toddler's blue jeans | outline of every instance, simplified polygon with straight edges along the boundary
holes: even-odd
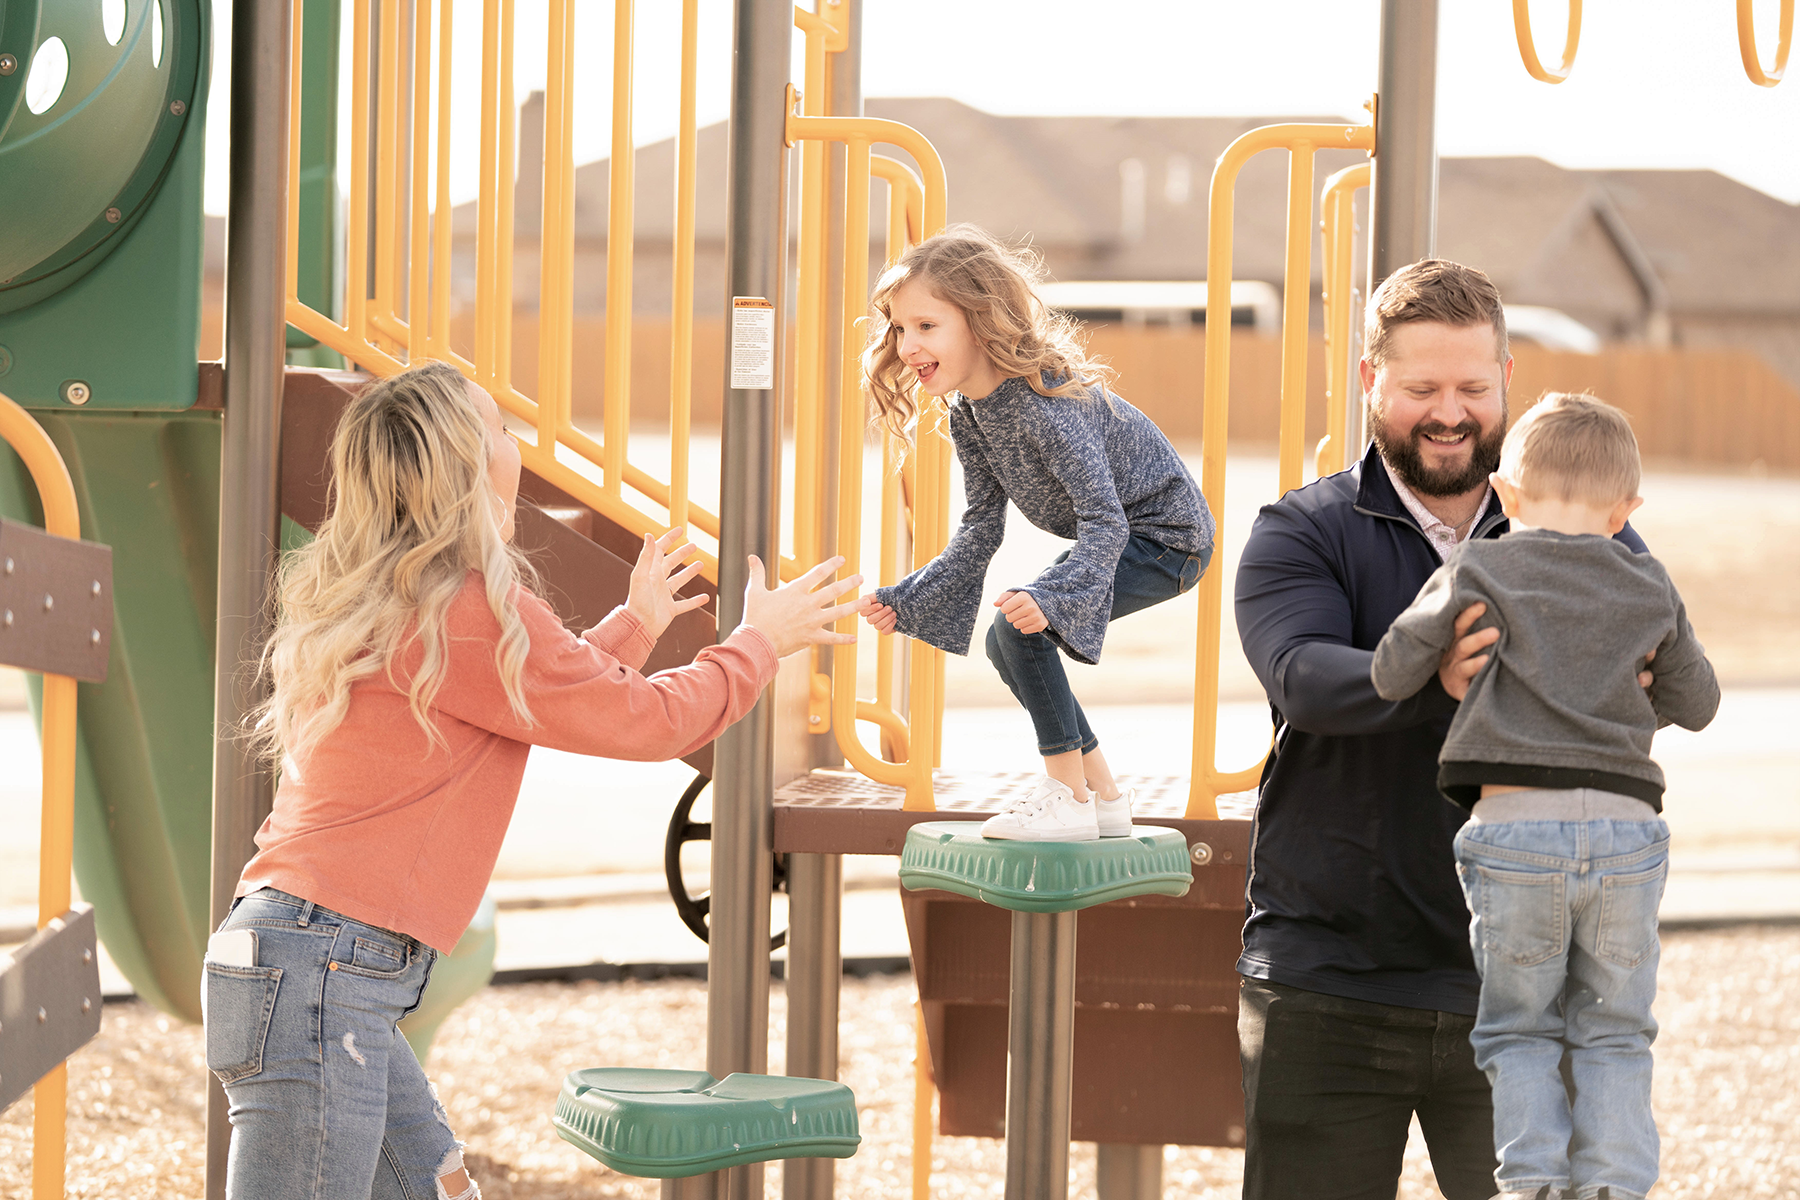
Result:
[[[1659,1140],[1651,1109],[1652,1043],[1658,1028],[1651,1013],[1660,949],[1656,918],[1667,875],[1668,828],[1644,806],[1645,820],[1512,820],[1466,824],[1455,839],[1458,871],[1472,916],[1471,942],[1482,983],[1477,1020],[1470,1036],[1476,1062],[1492,1081],[1498,1190],[1532,1193],[1545,1185],[1590,1200],[1605,1186],[1614,1200],[1642,1200],[1658,1177]],[[1569,1082],[1560,1070],[1566,1048]]]
[[[986,637],[986,654],[1033,721],[1040,753],[1046,757],[1076,750],[1088,754],[1099,744],[1074,696],[1057,646],[1045,633],[1021,634],[1002,613],[997,613]],[[1115,573],[1111,621],[1189,591],[1203,574],[1212,554],[1211,546],[1194,554],[1176,550],[1144,537],[1132,536],[1121,554]],[[1064,562],[1070,554],[1066,550],[1055,561]]]
[[[416,1058],[395,1024],[418,1005],[437,952],[407,936],[356,921],[279,890],[265,888],[241,899],[221,927],[255,934],[255,966],[205,964],[206,1063],[225,1086],[232,1128],[226,1194],[234,1200],[432,1200],[440,1195],[438,1177],[462,1167],[459,1143]]]

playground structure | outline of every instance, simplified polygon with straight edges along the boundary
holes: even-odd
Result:
[[[820,0],[816,11],[741,0],[733,97],[730,281],[734,333],[719,511],[693,503],[689,479],[697,0],[683,3],[669,464],[664,477],[630,460],[630,381],[632,3],[615,3],[605,414],[600,438],[575,427],[570,408],[575,4],[548,3],[537,385],[528,396],[513,384],[514,5],[484,3],[473,344],[452,338],[449,242],[451,0],[352,0],[351,164],[336,278],[337,0],[239,6],[234,52],[245,87],[235,112],[227,371],[201,371],[191,352],[198,313],[198,190],[209,6],[196,0],[128,2],[117,38],[95,5],[42,0],[7,6],[0,24],[0,211],[43,215],[0,233],[0,385],[29,409],[69,467],[70,500],[42,501],[51,532],[73,538],[77,501],[90,536],[117,546],[116,669],[74,726],[72,680],[50,675],[43,693],[47,783],[75,796],[69,843],[102,941],[141,995],[165,1010],[197,1020],[199,957],[268,805],[269,779],[226,731],[256,699],[238,664],[255,660],[273,556],[325,516],[324,445],[358,374],[284,366],[289,356],[388,374],[421,357],[450,360],[494,394],[516,425],[527,473],[519,524],[565,620],[593,622],[621,597],[639,536],[686,524],[702,545],[717,601],[671,628],[647,670],[684,662],[736,620],[748,552],[792,575],[835,552],[883,584],[933,556],[949,534],[949,445],[941,403],[926,405],[912,454],[886,439],[875,552],[862,546],[863,407],[856,369],[869,268],[870,180],[888,185],[887,258],[943,226],[949,184],[923,131],[860,117],[860,2]],[[770,849],[787,854],[790,919],[788,1077],[835,1075],[841,854],[895,853],[920,821],[981,815],[1011,781],[939,768],[944,676],[939,651],[878,637],[876,694],[856,694],[856,646],[794,659],[754,714],[689,761],[715,782],[707,1073],[757,1075],[766,1070]],[[1146,815],[1186,841],[1195,883],[1185,896],[1125,901],[1090,912],[1067,1043],[1040,1043],[1074,1083],[1060,1134],[1100,1141],[1102,1197],[1159,1195],[1160,1143],[1233,1144],[1237,1097],[1233,966],[1248,822],[1221,818],[1218,799],[1253,788],[1261,763],[1220,770],[1215,725],[1223,571],[1202,582],[1192,770],[1183,794],[1149,795]],[[1290,153],[1280,489],[1299,485],[1315,148],[1381,150],[1323,186],[1329,432],[1314,452],[1318,472],[1340,469],[1364,442],[1349,391],[1355,321],[1353,191],[1371,186],[1369,282],[1431,250],[1435,3],[1386,0],[1379,97],[1370,125],[1273,126],[1239,139],[1214,173],[1208,282],[1229,306],[1232,178],[1247,158],[1267,148]],[[942,1132],[995,1134],[1004,1108],[1007,997],[993,971],[957,975],[957,964],[993,956],[1007,931],[991,907],[934,892],[906,897],[922,1006],[914,1195],[927,1193],[934,1084]],[[1229,321],[1209,321],[1202,488],[1223,512]],[[406,1030],[424,1052],[436,1021],[492,968],[492,932],[477,923]],[[53,1070],[39,1091],[38,1195],[60,1195],[60,1100]],[[68,45],[70,105],[28,103],[25,83],[51,36]],[[1772,87],[1785,69],[1794,5],[1783,0],[1772,68],[1758,59],[1748,0],[1739,0],[1740,43],[1751,82]],[[757,362],[752,339],[783,344],[789,211],[798,213],[791,387],[777,355]],[[761,1195],[759,1168],[736,1161],[669,1194]],[[1536,62],[1525,0],[1514,0],[1522,58],[1537,78],[1568,76],[1580,30],[1575,0],[1560,75]],[[783,1176],[789,1198],[831,1195],[831,1161],[802,1157]],[[68,866],[46,860],[43,926],[67,911]],[[1126,965],[1153,957],[1173,964],[1140,994],[1119,990]],[[1160,1127],[1120,1098],[1126,1076],[1168,1117]],[[790,520],[776,516],[776,479],[787,468],[795,481]],[[5,511],[32,516],[31,498],[8,476]],[[794,30],[806,41],[800,88],[787,79]],[[784,465],[780,417],[791,395],[794,452]],[[788,148],[800,149],[799,197],[786,196]],[[25,199],[26,172],[62,187]],[[114,174],[76,173],[92,157]],[[209,1114],[222,1149],[223,1108]]]

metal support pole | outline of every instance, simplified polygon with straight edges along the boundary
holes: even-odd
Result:
[[[1437,172],[1435,117],[1438,0],[1382,0],[1378,91],[1376,109],[1376,152],[1373,166],[1368,286],[1371,293],[1385,278],[1401,267],[1434,254],[1436,226]]]
[[[1113,1144],[1102,1143],[1097,1145],[1096,1200],[1160,1200],[1162,1193],[1162,1171],[1163,1147],[1159,1145]]]
[[[1054,913],[1013,913],[1011,933],[1005,1199],[1010,1200],[1066,1200],[1071,1096],[1077,912]]]
[[[267,636],[279,534],[279,441],[285,346],[284,306],[291,10],[288,0],[237,0],[232,11],[229,195],[226,292],[225,377],[217,605],[211,914],[213,926],[224,919],[243,866],[255,851],[253,837],[271,807],[273,778],[239,734],[244,719],[263,698],[253,674]],[[209,1200],[223,1200],[230,1133],[225,1095],[209,1073],[207,1110],[208,1146],[206,1193]]]
[[[733,84],[728,167],[728,314],[736,298],[754,298],[772,305],[773,328],[762,332],[759,351],[754,332],[731,317],[722,439],[718,612],[721,631],[729,631],[741,620],[747,554],[758,555],[772,575],[778,567],[777,479],[782,328],[785,307],[787,178],[785,124],[793,14],[790,0],[735,0]],[[708,994],[708,1070],[717,1077],[736,1072],[765,1073],[767,1061],[774,729],[773,704],[766,694],[746,717],[720,735],[715,747]],[[762,1200],[762,1168],[758,1164],[724,1171],[721,1200]],[[732,387],[764,360],[763,386]]]
[[[839,985],[842,973],[841,938],[842,856],[837,854],[789,854],[788,861],[789,928],[787,970],[788,1031],[785,1073],[789,1076],[836,1080],[838,1072]],[[828,1158],[796,1158],[783,1163],[782,1200],[830,1200],[834,1192],[835,1160]]]

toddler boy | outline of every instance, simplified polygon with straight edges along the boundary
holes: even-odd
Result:
[[[1640,500],[1638,448],[1624,413],[1590,396],[1551,394],[1525,413],[1508,433],[1492,484],[1512,525],[1501,539],[1467,541],[1431,578],[1381,641],[1371,663],[1374,687],[1388,701],[1411,696],[1436,673],[1459,614],[1475,603],[1487,606],[1475,627],[1498,626],[1501,634],[1459,708],[1440,756],[1439,788],[1472,815],[1455,839],[1458,872],[1472,916],[1471,943],[1482,986],[1471,1046],[1492,1083],[1498,1188],[1507,1200],[1552,1200],[1566,1192],[1583,1200],[1642,1200],[1657,1178],[1659,1143],[1650,1103],[1658,909],[1666,877],[1668,829],[1659,815],[1665,778],[1649,756],[1654,731],[1669,722],[1698,731],[1715,715],[1720,691],[1675,588],[1661,564],[1613,539]],[[1646,690],[1637,676],[1653,658],[1654,683]],[[1571,1072],[1566,1086],[1560,1068],[1566,1048]]]

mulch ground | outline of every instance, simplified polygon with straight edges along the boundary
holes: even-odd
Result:
[[[1665,934],[1654,1098],[1663,1139],[1662,1181],[1654,1195],[1666,1199],[1800,1197],[1800,929],[1770,925]],[[705,987],[692,981],[490,987],[447,1020],[428,1063],[488,1200],[645,1199],[658,1195],[657,1183],[615,1175],[556,1138],[547,1117],[563,1075],[577,1067],[607,1063],[689,1067],[704,1062]],[[201,1033],[135,1001],[107,1006],[100,1036],[70,1061],[69,1197],[200,1199],[204,1189],[203,1063]],[[914,991],[909,977],[844,981],[841,1038],[842,1075],[859,1096],[864,1142],[856,1158],[837,1164],[840,1198],[909,1197]],[[933,1147],[932,1195],[941,1199],[1000,1196],[1004,1169],[1003,1145],[990,1139],[939,1138]],[[1165,1190],[1170,1196],[1220,1198],[1237,1196],[1243,1156],[1230,1149],[1178,1147],[1165,1152]],[[0,1114],[0,1198],[30,1196],[30,1098]],[[1438,1195],[1416,1135],[1398,1200],[1424,1200]],[[1072,1155],[1072,1197],[1093,1195],[1093,1147],[1079,1144]],[[772,1065],[782,1063],[783,1004],[779,986],[772,1001]],[[768,1170],[768,1195],[779,1196],[779,1167]]]

